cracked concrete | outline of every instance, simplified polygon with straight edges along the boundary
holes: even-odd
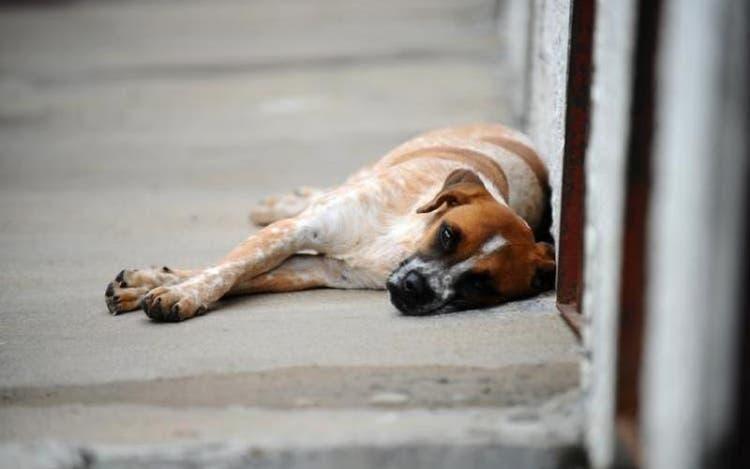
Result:
[[[11,467],[185,467],[198,464],[226,467],[553,467],[578,461],[575,449],[579,436],[577,343],[555,312],[551,295],[487,310],[427,318],[399,317],[383,292],[326,290],[231,299],[207,316],[176,325],[151,323],[140,311],[114,318],[105,313],[104,286],[122,268],[155,264],[192,267],[211,263],[249,233],[248,204],[261,196],[303,185],[331,185],[417,131],[446,124],[482,120],[505,120],[512,79],[504,74],[491,1],[326,2],[221,2],[55,2],[32,8],[3,7],[0,17],[0,421],[0,465]]]

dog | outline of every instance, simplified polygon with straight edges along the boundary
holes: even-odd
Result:
[[[285,292],[322,287],[346,289],[387,289],[392,303],[403,315],[425,315],[487,307],[540,293],[555,286],[555,256],[550,234],[550,192],[546,167],[525,135],[499,124],[477,124],[435,130],[418,136],[391,151],[372,166],[360,170],[339,187],[329,190],[303,189],[283,197],[270,197],[251,210],[251,220],[266,226],[242,242],[214,266],[197,270],[162,268],[122,270],[107,287],[104,295],[110,312],[114,315],[140,308],[154,321],[181,321],[204,313],[223,296],[267,292]]]

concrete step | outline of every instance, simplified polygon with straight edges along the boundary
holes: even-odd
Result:
[[[378,408],[325,409],[315,408],[289,410],[239,406],[186,408],[115,404],[103,405],[56,405],[49,407],[26,407],[4,408],[0,414],[2,422],[22,425],[14,431],[22,433],[27,431],[36,436],[66,434],[65,441],[52,439],[0,444],[0,459],[6,467],[55,468],[135,467],[160,468],[168,467],[349,468],[457,468],[461,467],[536,468],[582,467],[583,461],[578,445],[580,434],[580,412],[577,391],[570,391],[533,406],[493,407],[471,407],[447,409],[417,409],[389,408],[385,402]]]

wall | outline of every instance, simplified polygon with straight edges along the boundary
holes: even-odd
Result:
[[[503,86],[508,90],[513,90],[505,93],[504,105],[508,108],[509,119],[505,124],[524,129],[526,121],[530,88],[528,77],[530,70],[530,65],[531,15],[532,3],[527,0],[496,0],[497,33],[500,40],[500,52],[502,66]]]
[[[740,292],[747,287],[741,283],[742,250],[747,242],[742,231],[748,182],[748,66],[746,46],[749,35],[750,9],[745,0],[665,0],[657,53],[656,127],[653,154],[653,179],[647,228],[646,329],[640,411],[644,467],[657,468],[725,467],[721,458],[734,429],[737,405],[738,331],[741,319]],[[586,413],[585,440],[592,467],[602,468],[616,465],[615,391],[623,241],[626,167],[634,80],[634,47],[637,41],[636,14],[640,3],[635,0],[612,2],[597,0],[596,5],[589,147],[585,155],[586,169],[584,276],[583,380]],[[527,75],[525,127],[550,167],[556,221],[559,217],[559,193],[564,135],[566,75],[569,31],[569,1],[533,0],[531,13]]]
[[[635,4],[633,0],[611,3],[597,2],[595,6],[597,28],[594,37],[590,141],[585,158],[586,196],[585,201],[584,291],[583,308],[586,319],[582,332],[585,358],[582,362],[584,394],[587,398],[586,407],[585,444],[594,467],[605,467],[613,463],[615,450],[614,393],[622,237],[623,230],[624,180],[632,81],[632,66]],[[548,164],[553,188],[554,233],[558,234],[562,157],[564,142],[567,74],[570,22],[570,1],[535,0],[532,8],[527,125],[526,129]]]
[[[531,19],[528,51],[527,83],[529,88],[525,92],[527,96],[527,112],[525,118],[525,130],[531,138],[548,167],[552,189],[553,223],[552,234],[557,239],[559,221],[560,191],[562,176],[562,159],[564,142],[565,106],[570,23],[570,1],[562,0],[534,0],[531,4]]]

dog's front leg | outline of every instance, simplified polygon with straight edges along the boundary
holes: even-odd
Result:
[[[213,303],[229,292],[239,279],[256,276],[276,267],[290,256],[301,250],[314,248],[314,241],[318,235],[304,217],[278,221],[268,226],[246,240],[234,249],[214,267],[208,268],[177,284],[159,287],[148,292],[141,301],[141,306],[146,314],[154,320],[167,321],[180,321],[203,313]]]
[[[260,275],[249,277],[243,276],[232,288],[227,294],[232,295],[297,291],[323,287],[343,289],[382,289],[384,281],[366,270],[351,267],[345,261],[321,255],[298,254],[289,258],[276,268]]]
[[[135,310],[139,308],[143,297],[151,290],[158,287],[177,284],[197,274],[201,270],[173,269],[165,266],[158,268],[136,269],[125,269],[120,271],[112,282],[108,284],[105,293],[105,298],[108,309],[113,316],[126,312]]]

